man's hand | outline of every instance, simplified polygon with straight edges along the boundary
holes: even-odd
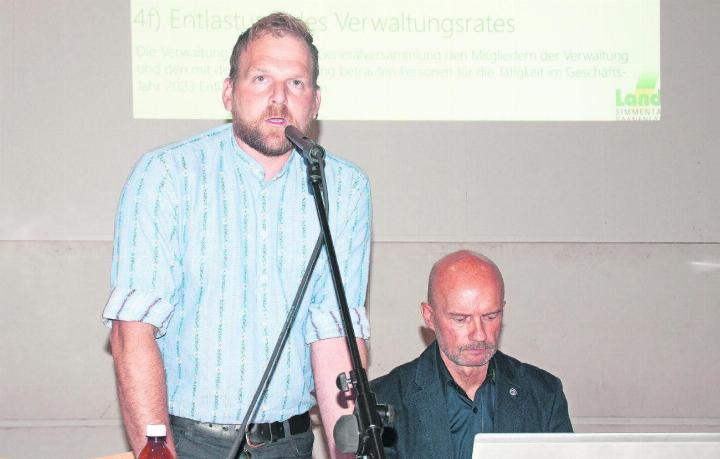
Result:
[[[155,329],[153,325],[140,322],[130,322],[114,320],[110,340],[116,375],[118,396],[128,438],[135,456],[139,455],[146,442],[146,424],[166,424],[168,433],[167,444],[172,454],[176,457],[167,408],[167,392],[162,358],[154,336]]]
[[[341,373],[347,373],[352,369],[352,365],[345,337],[340,337],[316,341],[311,344],[311,354],[316,394],[330,454],[332,458],[354,458],[354,454],[344,454],[336,450],[333,435],[333,430],[336,422],[340,416],[353,413],[355,403],[338,390],[335,384],[337,376]],[[358,346],[363,367],[367,367],[367,353],[364,339],[357,339]]]

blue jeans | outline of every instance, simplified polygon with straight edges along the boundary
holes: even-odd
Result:
[[[235,429],[219,425],[210,425],[183,418],[171,416],[171,426],[178,459],[226,459],[229,452],[235,440],[237,433]],[[253,447],[244,441],[244,447],[238,457],[243,458],[273,459],[296,458],[302,458],[311,459],[314,437],[311,429],[306,432],[285,437],[273,442]]]

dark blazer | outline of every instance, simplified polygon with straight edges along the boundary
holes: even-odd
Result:
[[[436,356],[438,343],[434,342],[417,359],[396,368],[386,375],[370,382],[378,402],[392,404],[396,412],[396,419],[393,427],[397,437],[395,446],[385,448],[387,458],[450,458],[453,450],[444,392],[440,381]],[[496,400],[494,431],[499,433],[522,432],[572,432],[567,403],[560,380],[546,371],[519,361],[498,351],[493,358],[495,366]]]

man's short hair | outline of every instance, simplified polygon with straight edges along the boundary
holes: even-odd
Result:
[[[314,89],[318,88],[317,81],[319,73],[318,54],[317,48],[313,43],[313,38],[306,23],[300,19],[286,13],[276,12],[257,20],[253,25],[240,35],[233,49],[230,59],[230,67],[229,78],[234,81],[237,76],[240,56],[250,43],[254,40],[268,34],[278,37],[282,37],[288,34],[303,40],[308,45],[311,55],[313,68],[312,71],[312,82]]]

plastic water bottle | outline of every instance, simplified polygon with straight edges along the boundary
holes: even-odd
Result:
[[[138,459],[174,459],[166,444],[167,432],[165,424],[159,424],[157,425],[147,425],[146,430],[147,442],[140,454]]]

